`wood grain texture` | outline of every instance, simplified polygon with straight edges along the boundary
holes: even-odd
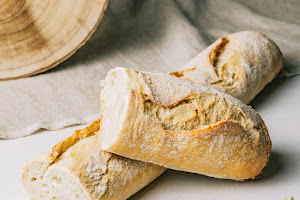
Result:
[[[56,66],[65,60],[73,54],[88,40],[97,27],[101,20],[106,9],[108,0],[73,0],[57,1],[17,0],[5,0],[0,2],[0,80],[6,80],[25,77],[40,73]]]

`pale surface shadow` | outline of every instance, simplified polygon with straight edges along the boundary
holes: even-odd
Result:
[[[288,84],[289,80],[290,79],[284,79],[276,77],[271,83],[267,84],[263,90],[250,102],[250,105],[256,110],[261,106],[272,99],[276,92],[280,90],[280,88],[284,86],[284,84]]]
[[[258,109],[261,106],[272,100],[272,99],[275,95],[275,93],[279,91],[287,85],[288,85],[292,78],[300,74],[296,71],[299,71],[299,66],[295,63],[291,62],[292,58],[285,58],[285,65],[284,67],[276,78],[268,84],[265,87],[250,103],[250,104],[254,109]]]
[[[262,173],[255,181],[259,182],[276,178],[277,175],[279,175],[279,173],[285,170],[287,166],[284,164],[288,162],[284,162],[283,157],[288,158],[289,156],[278,153],[280,152],[275,151],[270,153],[272,154],[271,155],[269,161],[267,165],[263,170]],[[291,160],[291,161],[287,163],[293,163],[293,160]]]

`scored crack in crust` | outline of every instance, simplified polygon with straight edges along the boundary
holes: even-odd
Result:
[[[223,37],[217,40],[179,70],[170,73],[170,75],[174,76],[200,84],[203,84],[233,96],[247,104],[270,82],[275,78],[284,65],[282,53],[275,43],[264,35],[260,33],[252,31],[243,31]]]
[[[266,126],[260,116],[251,108],[231,96],[203,86],[171,76],[160,74],[147,73],[121,68],[117,68],[110,71],[104,82],[101,95],[101,103],[102,127],[101,132],[103,149],[126,157],[156,164],[169,168],[202,174],[219,178],[239,180],[251,179],[259,175],[269,159],[271,148],[271,143]],[[121,106],[116,108],[116,101]],[[106,132],[113,127],[114,131]],[[115,119],[113,123],[108,119]]]
[[[121,199],[128,198],[163,173],[166,169],[162,167],[148,163],[128,159],[103,151],[100,147],[101,140],[94,134],[100,130],[99,124],[101,120],[97,120],[85,129],[75,131],[74,134],[56,145],[48,151],[41,155],[30,161],[24,166],[21,180],[25,189],[29,194],[32,199],[88,199],[92,200],[115,199]]]

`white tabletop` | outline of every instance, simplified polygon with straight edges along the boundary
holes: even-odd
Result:
[[[135,200],[141,199],[146,200],[162,199],[163,200],[170,199],[174,200],[185,199],[191,200],[196,199],[231,199],[241,199],[245,200],[249,199],[280,200],[293,195],[296,199],[300,197],[300,107],[299,103],[300,95],[300,76],[289,79],[278,79],[274,81],[263,90],[255,99],[251,104],[262,116],[268,128],[273,145],[271,157],[269,162],[262,174],[257,180],[244,182],[238,182],[227,180],[221,180],[194,174],[169,170],[131,198]],[[0,200],[23,200],[28,199],[19,180],[22,166],[30,159],[46,150],[73,133],[77,129],[82,128],[86,126],[72,126],[59,131],[41,131],[31,136],[14,140],[0,140]]]

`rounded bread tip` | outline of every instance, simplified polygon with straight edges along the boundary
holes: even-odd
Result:
[[[179,70],[170,73],[170,75],[191,81],[199,84],[203,84],[233,96],[247,104],[270,82],[276,77],[284,65],[283,56],[278,46],[269,38],[264,34],[254,31],[243,31],[228,35],[217,40]]]

